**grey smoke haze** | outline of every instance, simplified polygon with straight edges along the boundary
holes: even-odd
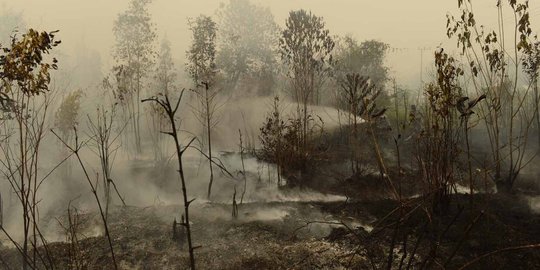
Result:
[[[445,17],[448,12],[455,14],[457,1],[414,0],[410,1],[393,0],[383,1],[353,0],[253,0],[252,2],[270,8],[278,25],[283,26],[289,11],[303,8],[323,17],[332,34],[337,35],[351,34],[359,40],[376,39],[390,44],[392,48],[402,49],[390,53],[387,60],[393,77],[403,86],[413,89],[419,87],[421,65],[420,48],[425,48],[423,65],[426,70],[431,67],[431,61],[426,60],[431,56],[431,51],[447,39],[445,33]],[[21,13],[28,26],[46,30],[59,29],[63,43],[61,50],[64,57],[73,57],[80,54],[79,50],[88,50],[91,56],[96,51],[101,58],[101,69],[104,73],[108,72],[114,63],[111,57],[111,49],[114,43],[112,28],[116,15],[127,8],[129,0],[96,0],[92,1],[80,0],[4,0],[2,7]],[[213,15],[218,7],[229,1],[220,0],[154,0],[150,8],[160,41],[165,34],[171,42],[172,52],[179,70],[183,70],[184,56],[190,40],[190,34],[187,24],[187,18],[202,14]],[[475,14],[478,22],[495,27],[497,19],[495,1],[474,1]],[[531,19],[533,30],[539,24],[536,15],[540,14],[540,8],[531,3]],[[514,19],[507,13],[504,19],[509,20]]]
[[[356,0],[252,0],[251,2],[270,8],[278,25],[282,27],[289,11],[303,8],[310,10],[316,15],[324,17],[327,26],[333,35],[351,34],[360,41],[374,39],[389,43],[392,49],[387,58],[387,65],[398,83],[406,88],[415,89],[420,85],[420,70],[428,71],[432,64],[431,52],[441,44],[447,44],[445,15],[449,12],[455,14],[457,1],[425,0],[404,1],[400,0],[376,1]],[[111,54],[115,42],[112,30],[114,21],[119,13],[127,9],[129,0],[14,0],[0,1],[0,9],[21,13],[26,26],[42,30],[60,30],[61,45],[57,51],[61,69],[56,76],[69,79],[68,83],[63,80],[57,87],[66,92],[98,83],[114,64]],[[180,193],[176,173],[172,167],[160,177],[174,179],[167,184],[175,185],[163,187],[152,173],[151,152],[147,151],[140,163],[142,167],[136,169],[124,152],[120,151],[112,174],[129,205],[145,206],[159,203],[170,204],[178,203]],[[164,35],[169,39],[177,70],[182,73],[184,68],[185,54],[191,40],[187,19],[201,14],[214,15],[219,6],[229,1],[205,0],[154,0],[149,9],[159,36],[156,41],[156,48]],[[238,150],[238,128],[242,131],[248,140],[258,143],[257,134],[272,101],[269,97],[232,100],[220,111],[221,123],[214,131],[220,135],[214,139],[218,150]],[[64,211],[67,201],[78,198],[77,203],[82,210],[91,210],[95,208],[89,189],[77,164],[72,159],[73,171],[72,181],[61,180],[59,172],[52,175],[40,192],[45,197],[40,207],[45,216],[49,210]],[[249,158],[246,162],[249,179],[245,202],[308,201],[315,199],[321,201],[339,201],[345,198],[306,191],[281,194],[273,184],[254,191],[261,175],[263,183],[269,171],[268,165]],[[204,203],[208,174],[207,169],[196,169],[204,165],[199,154],[189,150],[186,159],[190,196],[199,198],[197,203]],[[240,195],[242,183],[219,174],[214,189],[221,191],[215,201],[229,204],[235,184]],[[475,1],[477,21],[495,27],[497,18],[494,1]],[[47,173],[62,157],[57,140],[48,133],[47,145],[42,152],[51,154],[44,157],[42,174]],[[2,194],[12,208],[8,209],[7,229],[16,233],[20,225],[19,210],[14,198]],[[339,116],[338,110],[328,107],[313,107],[314,112],[324,120],[326,129],[336,127]],[[86,126],[86,114],[94,112],[97,93],[89,93],[83,98],[81,126]],[[247,219],[283,218],[291,210],[278,208],[252,215]],[[182,128],[197,134],[202,134],[200,125],[192,116],[184,119]],[[93,175],[99,170],[97,157],[87,150],[83,156]],[[242,168],[237,155],[224,160],[233,174]],[[540,7],[532,6],[532,28],[539,28],[535,15],[540,15]],[[292,113],[294,105],[285,103],[286,114]],[[45,229],[52,234],[59,229],[53,226]],[[191,116],[190,107],[184,107],[184,115]],[[539,204],[537,198],[530,201],[537,209]],[[7,183],[2,183],[0,187],[7,190]],[[174,151],[168,151],[167,156],[173,156]],[[423,61],[421,65],[421,49],[423,49]],[[222,216],[228,216],[229,212],[222,212]],[[430,75],[426,71],[424,81]],[[113,204],[120,204],[116,198]],[[507,13],[506,20],[512,19]],[[456,45],[449,44],[450,49]]]

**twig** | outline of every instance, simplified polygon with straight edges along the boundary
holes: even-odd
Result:
[[[481,255],[461,266],[458,270],[461,270],[467,268],[476,263],[482,259],[492,256],[496,254],[509,251],[513,251],[527,249],[533,249],[540,248],[540,244],[530,244],[532,245],[528,245],[509,247],[505,248],[486,253],[486,254]]]
[[[114,266],[114,269],[118,270],[118,268],[114,251],[111,237],[109,231],[107,221],[96,189],[90,178],[85,166],[79,154],[79,152],[82,146],[79,142],[78,134],[76,128],[74,128],[75,138],[75,147],[71,146],[66,142],[57,134],[51,129],[52,133],[60,140],[62,144],[72,152],[76,156],[79,163],[83,171],[88,183],[90,186],[95,199],[99,209],[101,217],[103,222],[106,235],[111,253]]]

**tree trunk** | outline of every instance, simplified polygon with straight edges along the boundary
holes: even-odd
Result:
[[[207,195],[207,199],[210,199],[212,186],[214,177],[213,173],[212,156],[211,132],[211,122],[210,103],[208,93],[209,89],[209,85],[205,83],[205,90],[206,114],[205,112],[206,120],[207,135],[208,151],[209,166],[210,172],[210,178],[209,182]]]

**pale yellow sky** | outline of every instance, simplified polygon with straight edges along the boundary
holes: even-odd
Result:
[[[329,0],[251,0],[260,5],[270,7],[278,24],[283,25],[289,11],[302,8],[310,10],[317,15],[323,16],[332,34],[342,35],[351,34],[360,40],[369,39],[377,39],[388,43],[395,48],[406,48],[400,52],[391,54],[388,59],[388,63],[397,78],[403,85],[412,87],[419,81],[420,61],[420,48],[435,48],[443,42],[451,47],[454,43],[448,43],[445,33],[446,13],[457,14],[457,0]],[[28,26],[45,30],[59,29],[64,51],[68,55],[85,43],[84,47],[100,52],[105,71],[113,64],[110,59],[111,48],[114,43],[112,31],[113,23],[118,13],[126,9],[129,0],[3,0],[6,7],[22,12]],[[186,24],[187,18],[203,14],[213,15],[215,11],[224,0],[154,0],[150,9],[160,37],[166,34],[171,43],[175,59],[182,60],[190,41],[188,28]],[[495,26],[497,15],[494,1],[478,0],[473,1],[478,22]],[[531,1],[531,10],[533,26],[538,25],[536,18],[540,13],[540,0],[538,4]],[[424,65],[430,66],[431,50],[424,53]],[[511,19],[511,15],[507,13],[506,18]]]

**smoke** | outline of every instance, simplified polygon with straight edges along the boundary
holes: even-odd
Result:
[[[242,130],[245,145],[249,140],[258,147],[259,127],[266,116],[272,98],[247,98],[225,103],[219,114],[223,116],[213,133],[217,157],[234,177],[222,172],[214,166],[216,172],[211,201],[215,203],[232,204],[232,197],[236,188],[236,199],[239,204],[243,193],[243,203],[308,202],[325,201],[329,202],[344,201],[345,197],[301,189],[280,190],[277,185],[276,166],[258,160],[254,157],[246,155],[244,161],[246,176],[245,191],[240,154],[230,152],[239,150],[238,129]],[[145,148],[142,153],[133,158],[129,151],[129,145],[121,144],[114,158],[112,176],[122,197],[128,205],[142,207],[160,205],[180,205],[182,201],[175,151],[170,138],[163,134],[166,162],[157,163],[152,154],[152,144],[148,142],[150,133],[157,130],[147,130],[143,135]],[[42,145],[39,174],[41,178],[47,176],[39,190],[40,227],[48,240],[63,240],[63,232],[55,218],[65,216],[68,203],[83,212],[95,212],[97,207],[86,178],[76,159],[72,156],[60,166],[57,166],[69,153],[48,130]],[[195,202],[201,205],[208,203],[206,196],[209,177],[208,162],[197,150],[189,149],[184,156],[184,162],[189,198],[196,198]],[[0,182],[0,186],[4,200],[4,226],[17,240],[22,237],[22,221],[20,204],[5,179]],[[103,199],[103,185],[100,179],[100,162],[91,145],[89,143],[79,152],[91,179],[98,187],[98,195]],[[286,207],[266,209],[246,214],[243,219],[247,221],[262,220],[279,220],[289,216],[291,209]],[[193,131],[182,133],[184,141],[202,132],[200,123],[195,121],[189,106],[185,103],[181,116],[181,129]],[[320,116],[328,129],[337,127],[336,119],[340,115],[337,110],[322,106],[313,108],[314,113]],[[80,140],[88,140],[90,135],[86,128],[86,121],[80,121],[79,126]],[[295,108],[294,103],[285,102],[284,113],[293,116]],[[80,116],[92,115],[92,106],[87,104]],[[111,191],[113,205],[120,206],[121,202],[115,192]],[[87,235],[98,235],[100,230],[92,229]],[[222,216],[229,217],[231,213],[227,210]]]
[[[528,201],[529,205],[530,208],[533,213],[538,214],[540,213],[540,196],[525,196],[526,200]]]
[[[217,124],[213,130],[214,143],[218,146],[220,150],[229,151],[237,151],[239,148],[239,129],[242,133],[244,146],[249,145],[259,147],[259,141],[258,136],[262,125],[272,108],[273,97],[246,97],[234,100],[228,100],[223,97],[218,103],[217,118]],[[338,128],[341,124],[346,125],[347,113],[328,106],[310,106],[310,113],[317,121],[322,120],[323,126],[325,130],[330,130]],[[183,117],[182,125],[182,129],[188,130],[197,134],[202,134],[201,124],[192,115],[192,111],[190,105],[186,104],[182,113]],[[297,104],[281,97],[280,106],[284,120],[290,119],[294,119],[297,113]],[[359,117],[358,123],[365,121]]]

